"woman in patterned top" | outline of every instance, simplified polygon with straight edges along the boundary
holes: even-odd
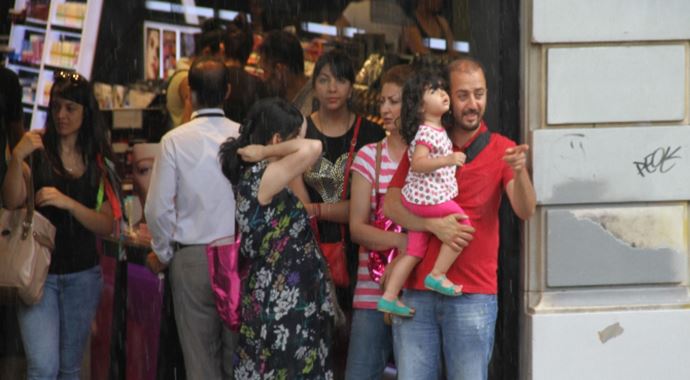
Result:
[[[345,245],[349,284],[339,284],[337,290],[338,302],[349,319],[354,290],[355,276],[358,258],[358,247],[351,242],[348,225],[349,219],[349,185],[351,176],[347,166],[350,158],[354,159],[356,151],[366,144],[380,141],[385,135],[380,127],[352,111],[350,107],[355,77],[354,67],[348,55],[342,51],[333,50],[322,55],[315,65],[312,80],[316,109],[307,119],[307,127],[306,138],[321,140],[324,152],[303,176],[311,202],[308,206],[309,213],[318,220],[317,227],[321,243],[333,243],[343,241]],[[337,360],[335,364],[339,379],[345,371],[349,332],[345,326],[337,330],[335,347]]]
[[[402,190],[402,203],[413,214],[423,217],[441,217],[453,214],[465,214],[461,207],[453,201],[459,192],[455,175],[456,167],[463,166],[466,156],[461,152],[453,152],[453,146],[442,123],[442,117],[449,109],[450,99],[445,89],[446,83],[442,76],[433,72],[425,71],[418,74],[405,84],[403,91],[402,134],[409,145],[408,154],[410,161],[410,170]],[[415,311],[400,302],[397,297],[406,279],[414,267],[424,256],[430,235],[426,232],[418,231],[408,231],[407,251],[391,269],[383,296],[378,300],[377,310],[410,318]],[[460,253],[444,244],[430,274],[426,276],[424,283],[426,288],[450,296],[461,296],[461,286],[456,285],[446,278],[445,274]]]
[[[241,305],[241,324],[237,352],[239,359],[234,368],[235,379],[333,379],[331,350],[334,319],[334,294],[329,282],[327,267],[321,255],[303,205],[287,186],[314,163],[321,153],[321,143],[317,140],[304,139],[306,124],[298,109],[281,99],[273,98],[257,102],[251,109],[238,139],[231,138],[221,146],[220,156],[223,172],[233,185],[236,196],[236,218],[242,237],[240,255],[249,261],[249,274],[244,281]]]

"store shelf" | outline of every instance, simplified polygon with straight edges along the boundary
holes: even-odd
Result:
[[[35,64],[27,62],[20,62],[10,61],[6,66],[12,70],[16,72],[21,70],[22,71],[31,72],[36,74],[40,73],[40,68],[42,67],[38,64]]]
[[[45,69],[51,70],[54,71],[59,70],[72,71],[76,71],[76,69],[74,65],[63,65],[55,63],[50,62],[46,62],[44,65]]]
[[[41,17],[46,17],[48,21],[41,19],[28,17],[23,21],[12,25],[8,44],[12,52],[8,54],[7,67],[14,71],[23,79],[23,104],[25,112],[31,115],[30,128],[43,128],[47,115],[49,99],[49,90],[52,84],[53,72],[58,70],[76,71],[90,79],[97,38],[103,0],[87,0],[79,3],[65,0],[51,0],[48,8],[37,14]],[[22,10],[29,5],[27,0],[15,0],[14,10]]]
[[[62,23],[52,23],[50,27],[54,30],[60,30],[77,34],[80,34],[82,31],[82,26],[81,24],[77,25],[70,25]]]
[[[81,31],[72,29],[63,30],[63,28],[54,28],[51,24],[51,29],[49,35],[51,36],[48,38],[52,38],[56,40],[60,38],[65,38],[65,37],[78,40],[82,39]]]
[[[45,26],[42,26],[38,24],[30,23],[15,23],[14,25],[15,27],[23,29],[27,31],[30,31],[42,34],[45,34],[46,31]]]
[[[35,18],[27,17],[26,19],[26,23],[29,24],[33,24],[40,27],[41,25],[44,29],[46,25],[47,27],[47,21],[45,20]]]

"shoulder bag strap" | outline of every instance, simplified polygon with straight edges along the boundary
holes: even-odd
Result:
[[[465,164],[469,163],[489,144],[491,132],[487,130],[479,135],[465,150],[466,160]]]
[[[375,163],[375,165],[376,163],[374,177],[375,175],[375,195],[379,195],[379,179],[381,166],[382,156],[382,141],[379,141],[376,146],[376,150]]]
[[[341,199],[346,201],[347,195],[347,191],[349,184],[350,171],[354,156],[355,146],[356,148],[357,139],[361,124],[362,119],[361,116],[357,116],[354,133],[352,138],[348,155],[348,158],[345,170],[345,176],[343,186]],[[345,233],[345,229],[344,224],[341,224],[341,241],[344,241]]]
[[[349,184],[350,171],[354,156],[354,151],[356,146],[358,134],[360,128],[361,122],[361,116],[357,116],[357,119],[354,132],[353,137],[351,141],[350,147],[348,155],[348,158],[345,170],[345,175],[341,199],[345,200],[347,196],[347,191]]]
[[[33,154],[29,154],[29,161],[30,173],[29,177],[26,181],[27,191],[27,209],[24,220],[22,224],[22,234],[21,236],[22,240],[27,238],[31,229],[35,207],[35,195],[33,177]]]

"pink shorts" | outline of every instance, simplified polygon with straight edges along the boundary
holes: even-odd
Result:
[[[451,200],[445,202],[437,205],[419,205],[410,203],[402,197],[402,204],[412,213],[417,216],[425,218],[435,218],[444,217],[453,214],[466,214],[462,208],[455,201]],[[422,258],[425,256],[429,240],[433,234],[423,231],[408,231],[408,235],[407,254],[411,256]],[[459,223],[470,225],[469,219],[463,219]]]

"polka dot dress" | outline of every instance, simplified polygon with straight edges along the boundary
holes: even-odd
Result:
[[[402,190],[402,194],[408,202],[418,205],[437,205],[452,199],[458,195],[458,190],[457,181],[455,176],[456,166],[447,166],[428,173],[415,172],[410,170],[407,176],[405,184]],[[411,162],[416,147],[420,145],[428,146],[431,158],[447,156],[453,153],[453,145],[445,130],[425,125],[420,125],[416,135],[408,150],[408,156]]]

